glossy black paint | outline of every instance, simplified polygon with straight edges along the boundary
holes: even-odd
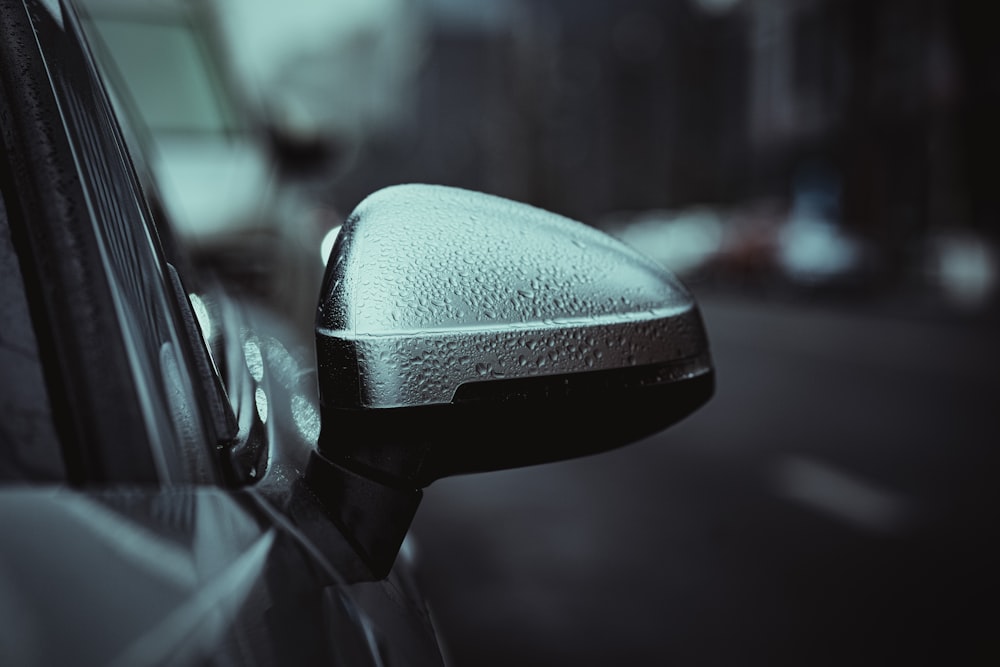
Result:
[[[230,492],[212,487],[187,486],[155,489],[143,487],[79,491],[49,487],[6,487],[0,494],[0,512],[5,530],[19,539],[3,541],[0,552],[0,662],[11,665],[310,664],[338,665],[441,664],[428,613],[409,582],[394,574],[383,581],[349,583],[340,573],[350,570],[348,545],[330,550],[329,527],[320,528],[327,540],[312,541],[308,522],[295,524],[257,491]]]

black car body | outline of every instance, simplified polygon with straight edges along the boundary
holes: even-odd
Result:
[[[304,503],[292,482],[268,500],[268,485],[244,486],[240,481],[264,472],[295,479],[320,429],[313,358],[282,322],[253,304],[234,301],[212,283],[188,284],[181,279],[182,252],[161,240],[169,231],[148,204],[72,11],[36,1],[3,3],[3,349],[3,444],[0,455],[0,519],[6,536],[0,547],[0,662],[7,664],[184,664],[212,658],[219,663],[438,664],[441,658],[426,610],[402,579],[348,583],[346,575],[363,567],[336,529],[324,529],[319,540],[275,510],[275,504]],[[376,623],[367,607],[387,617]]]
[[[552,288],[524,311],[513,301],[480,300],[486,315],[435,307],[411,292],[425,277],[404,272],[379,284],[404,296],[386,329],[369,330],[364,306],[385,298],[365,278],[365,248],[379,238],[378,221],[407,210],[420,220],[473,207],[478,215],[529,219],[543,244],[567,234],[577,254],[590,247],[602,258],[622,251],[595,231],[491,198],[443,189],[403,189],[375,199],[344,225],[320,296],[318,354],[273,312],[230,295],[211,275],[194,271],[141,170],[141,156],[131,155],[72,5],[51,0],[1,0],[0,5],[0,193],[2,423],[0,456],[0,663],[12,665],[99,664],[442,664],[445,660],[426,604],[414,585],[407,531],[423,487],[442,475],[509,467],[602,451],[664,427],[698,408],[712,393],[712,370],[697,309],[674,280],[640,258],[622,255],[623,284],[593,282],[601,298],[564,297],[577,288],[547,266]],[[393,357],[436,342],[466,370],[439,371],[433,352],[421,352],[433,373],[390,391],[368,379],[392,377]],[[446,378],[460,387],[451,401],[409,400],[417,386],[447,389]],[[629,416],[594,428],[578,416],[597,404]],[[489,280],[507,280],[503,263],[475,275],[471,287],[490,293]],[[448,233],[455,263],[479,240]],[[467,425],[500,418],[505,426],[469,440]],[[546,444],[555,432],[576,438],[593,431],[582,446]],[[547,346],[530,365],[516,351],[541,341]],[[382,255],[390,260],[410,247],[390,244]],[[649,285],[630,286],[628,276],[647,276]],[[608,335],[607,356],[592,338]],[[670,296],[661,309],[645,296]],[[526,342],[536,324],[548,333]],[[429,267],[459,276],[452,266]],[[550,411],[567,420],[544,421]]]

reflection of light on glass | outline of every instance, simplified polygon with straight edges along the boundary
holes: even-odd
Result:
[[[255,392],[255,402],[258,414],[262,423],[266,423],[268,416],[268,400],[266,394],[262,388],[258,387]]]
[[[263,353],[267,360],[268,367],[272,380],[276,378],[286,388],[290,389],[299,381],[300,371],[299,366],[296,360],[279,340],[273,337],[269,337],[263,341]]]
[[[339,233],[341,226],[338,225],[327,232],[321,242],[320,250],[323,263],[326,264],[332,251],[333,246]]]
[[[300,433],[307,442],[314,443],[318,440],[320,430],[320,417],[316,409],[312,403],[302,395],[297,394],[292,397],[291,403],[293,419]]]
[[[260,348],[255,339],[247,339],[244,343],[244,354],[248,370],[255,381],[260,382],[263,376],[263,360]]]
[[[417,549],[414,540],[410,534],[408,533],[404,538],[399,550],[398,557],[401,562],[405,562],[411,565],[415,565],[417,556]]]
[[[211,340],[213,331],[211,319],[206,306],[202,300],[197,294],[191,293],[189,297],[192,307],[204,338],[207,342]]]

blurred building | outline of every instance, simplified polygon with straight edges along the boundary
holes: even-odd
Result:
[[[839,174],[842,224],[872,242],[879,252],[882,278],[892,283],[919,281],[943,282],[945,291],[958,289],[971,298],[986,297],[986,282],[996,282],[996,267],[979,259],[995,252],[998,231],[997,208],[982,180],[1000,148],[995,120],[998,109],[998,55],[988,14],[981,3],[932,1],[835,2],[827,0],[791,3],[778,0],[758,0],[748,3],[753,61],[751,123],[753,159],[771,190],[794,181],[797,167],[810,160],[822,160]],[[969,252],[951,253],[956,241]],[[939,272],[942,261],[951,267]],[[955,261],[963,265],[956,273]]]
[[[685,1],[611,3],[604,0],[470,3],[425,0],[424,5],[430,26],[427,54],[420,71],[414,117],[391,141],[372,142],[357,168],[338,185],[348,200],[356,200],[373,181],[429,180],[490,191],[591,221],[612,210],[677,205],[693,199],[713,201],[736,196],[746,179],[745,87],[739,83],[745,66],[746,34],[739,16],[702,13]]]
[[[715,207],[727,229],[766,213],[780,223],[820,195],[829,229],[809,239],[855,237],[872,248],[879,261],[878,281],[890,286],[947,275],[963,275],[970,285],[996,274],[997,206],[990,192],[989,165],[997,154],[998,66],[993,30],[982,3],[939,0],[484,0],[380,0],[376,2],[299,0],[293,5],[217,0],[221,25],[243,81],[288,136],[312,135],[335,148],[339,166],[329,174],[329,198],[343,215],[374,189],[397,182],[424,181],[467,187],[526,201],[595,224],[622,214]],[[776,225],[755,223],[749,234],[773,233]],[[748,244],[759,250],[775,243],[758,240]],[[967,269],[977,262],[984,268],[973,276]]]

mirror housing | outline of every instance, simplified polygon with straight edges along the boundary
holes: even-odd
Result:
[[[378,485],[392,490],[393,507],[417,506],[419,489],[444,476],[517,467],[593,454],[644,438],[686,417],[713,396],[714,374],[704,325],[693,297],[672,273],[604,232],[553,213],[492,195],[443,186],[411,184],[380,189],[358,205],[340,230],[326,269],[315,325],[322,427],[313,477],[331,506],[369,495],[360,505],[375,507]],[[371,526],[385,519],[355,508],[350,529],[356,533],[380,533]],[[413,512],[396,509],[393,524],[408,527]],[[363,493],[364,479],[375,485]]]
[[[384,188],[365,199],[345,222],[334,246],[323,283],[316,327],[323,432],[319,448],[325,456],[358,471],[420,488],[447,475],[509,468],[575,457],[617,447],[659,431],[691,413],[711,396],[713,373],[706,334],[697,306],[687,289],[666,269],[597,229],[538,208],[486,194],[442,186],[410,184]]]

